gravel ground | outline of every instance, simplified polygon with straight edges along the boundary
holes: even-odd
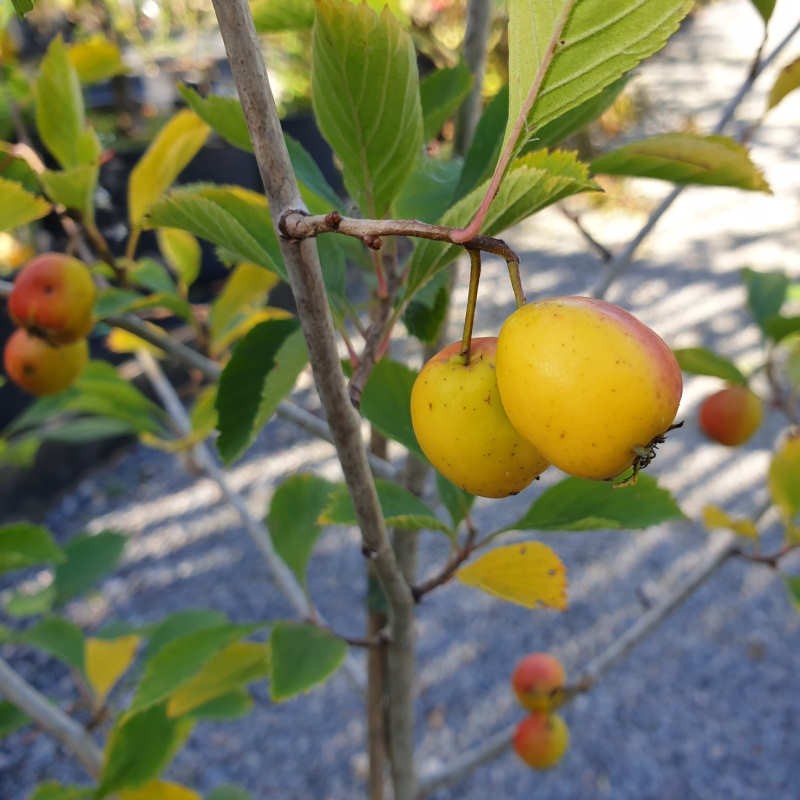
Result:
[[[546,774],[530,772],[509,753],[483,766],[468,779],[434,794],[435,800],[509,798],[652,800],[791,800],[800,796],[800,622],[778,578],[767,569],[730,561],[590,693],[566,708],[572,743],[561,767]],[[533,649],[554,649],[574,675],[642,615],[643,599],[656,600],[701,561],[711,540],[698,524],[689,521],[640,531],[548,536],[568,567],[571,605],[566,613],[526,611],[455,583],[425,599],[419,614],[418,747],[423,771],[440,766],[522,716],[509,693],[508,677],[518,656]],[[98,597],[68,609],[75,619],[92,626],[117,617],[139,625],[180,609],[211,606],[238,620],[290,617],[289,606],[269,583],[264,565],[231,510],[220,504],[212,484],[188,477],[176,460],[136,447],[89,475],[48,510],[46,521],[60,537],[113,526],[131,534],[125,562]],[[775,112],[753,141],[753,155],[774,187],[773,197],[714,188],[688,190],[648,241],[633,271],[616,282],[608,297],[629,307],[674,346],[708,345],[748,366],[758,357],[758,335],[747,322],[738,271],[743,266],[786,270],[798,277],[800,165],[796,150],[800,105],[794,96]],[[341,673],[325,687],[283,705],[271,705],[264,685],[255,686],[256,710],[242,723],[200,725],[170,770],[169,776],[205,792],[223,782],[239,782],[259,798],[339,800],[364,796],[362,703]],[[747,0],[711,4],[636,80],[653,106],[646,122],[648,134],[689,122],[707,130],[741,79],[760,35],[758,20]],[[696,406],[715,381],[688,379],[681,414],[688,424],[663,449],[652,471],[675,493],[689,518],[696,520],[704,504],[714,502],[734,513],[752,513],[764,500],[764,477],[771,447],[781,428],[771,419],[746,447],[732,451],[701,441],[694,423]],[[527,294],[587,292],[599,270],[572,225],[551,209],[507,237],[522,254]],[[338,477],[330,447],[273,420],[247,457],[229,472],[260,516],[280,476],[302,469]],[[361,631],[362,578],[361,559],[356,532],[337,528],[321,538],[311,563],[309,581],[315,601],[338,630]],[[49,738],[22,733],[0,742],[0,798],[21,799],[44,777],[83,781],[81,770]],[[666,188],[641,181],[642,207],[634,211],[590,210],[585,222],[608,245],[624,244]],[[512,307],[512,296],[499,266],[486,268],[476,332],[492,333]],[[68,677],[36,654],[4,652],[33,683],[57,696],[68,693]],[[529,505],[538,489],[507,500],[478,502],[475,520],[483,530],[511,521]],[[428,534],[421,539],[420,570],[432,573],[445,555],[441,538]],[[757,116],[770,80],[765,79],[740,111],[742,120]],[[775,31],[787,30],[797,12],[778,2]],[[311,408],[315,398],[302,387],[296,399]]]

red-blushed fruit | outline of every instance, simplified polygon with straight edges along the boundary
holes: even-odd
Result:
[[[563,719],[557,714],[535,711],[526,717],[518,724],[513,739],[513,747],[521,759],[531,767],[542,770],[554,766],[564,756],[569,744],[569,730]]]
[[[614,479],[648,453],[652,442],[667,431],[676,415],[682,392],[682,372],[671,350],[657,334],[625,310],[606,302],[586,297],[572,296],[549,298],[524,305],[506,319],[498,337],[496,370],[501,399],[511,424],[552,464],[572,476],[594,479]]]
[[[4,367],[9,378],[20,387],[31,394],[38,396],[54,394],[68,387],[78,376],[88,360],[88,347],[85,338],[66,345],[54,347],[44,340],[29,333],[20,327],[7,340],[4,350]]]
[[[456,485],[473,494],[495,498],[505,497],[520,491],[549,466],[534,447],[511,427],[500,401],[495,372],[496,337],[472,339],[470,360],[467,365],[460,354],[461,342],[447,346],[425,364],[416,379],[411,392],[411,414],[414,431],[421,448],[434,467]]]
[[[756,431],[762,421],[763,409],[761,399],[745,386],[737,384],[731,384],[707,397],[700,406],[698,420],[700,428],[707,437],[719,443],[729,446],[743,445]]]
[[[531,711],[547,711],[556,708],[563,700],[563,691],[566,680],[566,673],[559,659],[548,653],[529,653],[517,663],[511,678],[512,687],[521,705]]]
[[[92,312],[96,291],[90,272],[82,261],[60,253],[43,253],[28,262],[18,274],[8,301],[9,314],[16,324],[46,339],[52,344],[65,344],[77,341],[88,334],[93,325]]]

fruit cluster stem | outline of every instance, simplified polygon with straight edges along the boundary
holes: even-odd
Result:
[[[464,364],[468,365],[470,361],[471,342],[477,303],[478,290],[481,272],[481,254],[479,250],[467,248],[470,259],[470,276],[461,347],[460,355],[464,360]]]

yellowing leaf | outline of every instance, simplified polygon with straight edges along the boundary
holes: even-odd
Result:
[[[158,780],[154,780],[134,789],[125,789],[119,792],[119,800],[202,800],[201,795],[182,785],[170,782]]]
[[[269,671],[269,650],[267,645],[254,642],[235,642],[218,653],[195,675],[171,696],[167,706],[167,716],[173,718],[184,714],[215,698],[222,696],[252,681],[267,675]]]
[[[566,586],[566,569],[556,553],[550,548],[538,542],[523,542],[493,549],[474,562],[460,569],[456,574],[457,578],[467,585],[474,586],[502,599],[531,608],[544,606],[564,610],[567,605]]]
[[[113,328],[106,338],[106,345],[110,351],[117,353],[128,353],[135,352],[142,349],[149,351],[155,356],[160,358],[164,356],[164,352],[159,348],[147,341],[134,334],[120,328]]]
[[[800,511],[800,437],[788,438],[773,457],[769,470],[768,479],[768,486],[773,503],[777,506],[787,525],[791,526]]]
[[[201,264],[201,249],[196,237],[186,231],[175,228],[159,228],[156,232],[159,248],[168,264],[178,276],[184,287],[189,287],[199,275]]]
[[[69,60],[76,69],[81,84],[90,84],[106,79],[124,72],[125,68],[122,62],[120,50],[116,44],[98,33],[87,40],[70,45],[67,53]]]
[[[50,203],[45,199],[29,193],[16,181],[0,178],[0,231],[10,230],[47,215],[51,209]]]
[[[202,147],[211,129],[203,120],[192,111],[184,109],[173,116],[161,130],[133,170],[129,182],[129,213],[131,225],[135,227],[140,226],[149,207],[162,196],[165,191],[174,181],[183,169]]]
[[[92,638],[87,638],[85,644],[86,675],[99,703],[102,703],[113,686],[129,667],[135,655],[140,640],[139,636],[130,635],[111,640]]]
[[[782,68],[769,92],[767,104],[767,111],[776,106],[785,96],[800,86],[800,56]]]
[[[746,538],[755,539],[759,539],[759,532],[753,520],[746,518],[736,519],[728,515],[725,511],[718,507],[713,505],[708,505],[703,510],[703,522],[707,529],[711,529],[720,528],[730,530],[738,535]]]

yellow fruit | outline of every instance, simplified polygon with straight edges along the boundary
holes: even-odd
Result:
[[[496,338],[473,338],[469,364],[459,355],[460,343],[449,345],[426,363],[415,381],[411,396],[411,412],[414,431],[422,450],[437,470],[454,483],[472,494],[497,498],[518,493],[549,466],[536,449],[512,428],[500,402],[495,373]]]
[[[569,744],[569,731],[567,725],[559,715],[536,711],[529,715],[518,724],[513,739],[513,747],[521,759],[530,766],[536,769],[546,769],[556,764],[564,756]]]
[[[669,347],[650,329],[626,311],[606,302],[584,297],[556,297],[524,305],[505,321],[497,342],[497,378],[503,406],[513,427],[534,445],[549,462],[573,476],[595,479],[611,479],[628,469],[656,437],[665,433],[675,418],[682,392],[682,373]]]
[[[23,389],[32,394],[38,396],[54,394],[68,387],[78,376],[88,360],[88,347],[85,339],[66,345],[56,347],[20,328],[9,337],[4,348],[4,366],[8,377]]]

